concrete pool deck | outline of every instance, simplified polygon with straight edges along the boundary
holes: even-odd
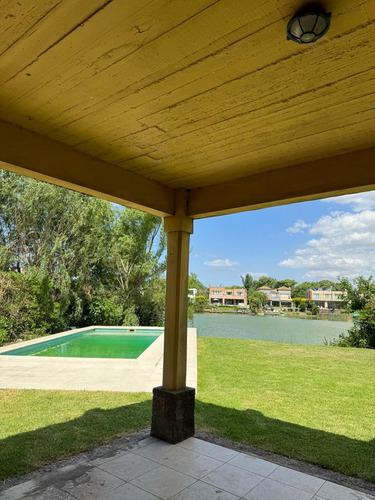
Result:
[[[18,348],[36,344],[49,340],[87,330],[101,327],[95,326],[75,330],[12,345],[0,348],[0,368],[0,389],[38,389],[137,392],[152,392],[153,387],[160,386],[162,382],[163,352],[164,334],[160,335],[137,359],[97,358],[75,358],[5,355],[6,353]],[[197,336],[195,328],[188,328],[187,386],[197,388]],[[150,327],[136,327],[137,330],[150,329]]]

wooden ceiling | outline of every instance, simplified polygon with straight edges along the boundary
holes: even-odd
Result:
[[[286,40],[286,23],[303,3],[295,0],[45,0],[1,0],[2,35],[0,41],[0,119],[7,130],[0,137],[0,158],[5,164],[38,170],[21,162],[17,149],[29,146],[35,139],[38,146],[32,149],[36,160],[44,139],[59,142],[61,159],[79,169],[79,158],[93,157],[96,162],[91,171],[94,176],[102,168],[101,184],[112,174],[120,183],[124,171],[134,176],[123,179],[147,179],[149,189],[159,188],[157,196],[167,199],[175,188],[191,189],[193,199],[204,199],[206,187],[285,169],[285,187],[291,180],[287,169],[302,165],[313,170],[316,161],[333,157],[334,179],[338,178],[343,156],[367,149],[367,165],[358,164],[354,155],[348,168],[362,168],[367,179],[356,182],[364,190],[375,185],[375,174],[368,173],[375,161],[375,0],[329,0],[324,3],[325,10],[332,13],[332,25],[327,35],[316,43],[304,46]],[[14,144],[11,152],[6,152],[6,145],[17,127],[33,132]],[[321,186],[320,193],[356,189],[355,179],[344,185]],[[49,176],[48,156],[43,156],[46,180],[54,178],[53,165]],[[330,163],[322,162],[319,175],[330,177]],[[63,158],[68,149],[85,155],[76,156],[77,162]],[[151,208],[158,213],[170,213],[170,207],[158,205]],[[72,172],[72,184],[82,185],[79,172]],[[209,207],[198,209],[192,215],[210,214]],[[215,190],[216,206],[212,213],[220,213]],[[114,192],[111,199],[127,199]],[[236,209],[252,204],[240,202]],[[277,194],[278,201],[290,199]],[[91,172],[88,163],[85,176]],[[143,200],[138,206],[148,206]]]

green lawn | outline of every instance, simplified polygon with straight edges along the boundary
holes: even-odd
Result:
[[[202,338],[198,339],[199,382],[196,412],[197,429],[203,429],[239,441],[375,482],[374,458],[375,454],[375,400],[373,394],[375,383],[375,351],[313,346],[303,346],[244,340]],[[21,474],[50,462],[110,441],[114,438],[150,426],[151,395],[97,392],[4,390],[0,392],[0,479]]]
[[[374,396],[375,378],[375,350],[296,345],[242,340],[204,338],[199,341],[199,389],[196,415],[198,427],[237,441],[254,445],[271,451],[375,482],[375,400]]]

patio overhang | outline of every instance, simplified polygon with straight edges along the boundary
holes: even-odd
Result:
[[[31,0],[27,2],[9,2],[0,7],[4,35],[0,43],[0,167],[165,217],[168,235],[167,320],[165,386],[171,391],[183,388],[186,342],[186,326],[188,242],[193,219],[373,189],[375,185],[375,119],[374,92],[375,70],[375,6],[372,0],[327,0],[324,8],[332,13],[332,25],[327,35],[315,44],[301,45],[286,40],[286,23],[303,4],[298,0],[258,2],[204,0],[165,2],[142,0],[95,0],[88,2],[49,0]]]

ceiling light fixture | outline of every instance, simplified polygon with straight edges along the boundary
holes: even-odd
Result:
[[[316,41],[324,35],[325,35],[330,26],[331,13],[324,13],[322,6],[314,4],[316,5],[309,5],[297,12],[289,22],[287,26],[287,39],[303,44],[312,43]]]

